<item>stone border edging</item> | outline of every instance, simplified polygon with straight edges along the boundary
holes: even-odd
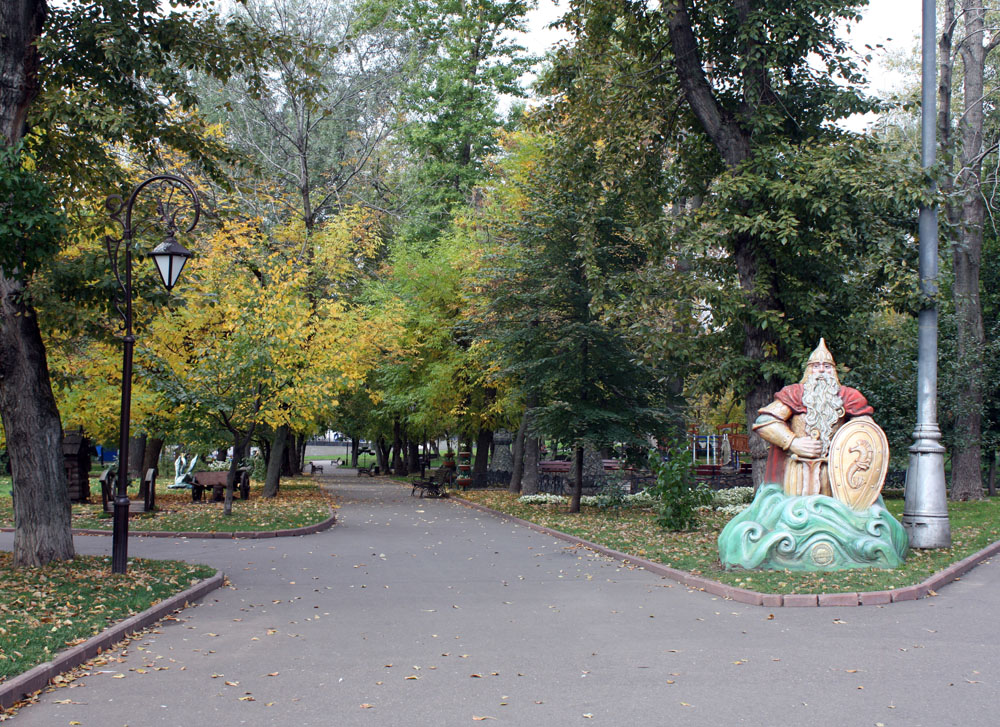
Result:
[[[181,531],[145,531],[129,530],[129,537],[144,537],[177,538],[200,539],[255,539],[298,536],[312,534],[326,530],[332,527],[336,521],[336,514],[331,512],[330,516],[321,522],[299,528],[270,531],[230,531],[221,532],[217,531],[207,532]],[[112,535],[112,530],[94,529],[81,529],[73,528],[72,535],[93,535],[108,536]],[[14,528],[0,528],[0,532],[13,532]]]
[[[95,635],[86,641],[61,652],[51,661],[39,665],[0,685],[0,709],[9,707],[29,695],[46,687],[52,678],[93,658],[123,639],[127,634],[143,630],[168,614],[202,598],[207,594],[223,585],[225,577],[221,571],[214,575],[138,614],[132,616]]]
[[[745,604],[769,607],[801,607],[886,605],[903,601],[912,601],[934,594],[935,590],[959,578],[984,560],[1000,552],[1000,541],[995,542],[979,551],[951,565],[917,584],[897,589],[883,591],[812,594],[775,594],[758,592],[733,586],[612,549],[517,517],[450,494],[449,499],[472,509],[483,511],[537,531],[582,546],[599,553],[679,582],[689,587]]]

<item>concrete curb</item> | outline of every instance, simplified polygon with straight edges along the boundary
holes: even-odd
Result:
[[[46,687],[53,677],[76,667],[110,648],[131,633],[143,630],[172,612],[201,599],[207,594],[223,585],[225,578],[224,574],[220,572],[140,613],[115,624],[84,642],[59,653],[52,661],[41,664],[0,685],[0,708],[7,708],[29,695]]]
[[[329,529],[336,523],[336,515],[332,512],[328,518],[318,523],[294,529],[286,529],[274,531],[196,532],[174,531],[147,531],[129,530],[129,537],[179,538],[200,539],[256,539],[280,537],[289,537],[312,534]],[[72,529],[73,535],[87,535],[108,536],[112,535],[112,530],[94,529]],[[0,528],[0,532],[13,532],[14,528]]]
[[[937,589],[957,579],[982,562],[1000,552],[1000,540],[940,571],[918,584],[888,591],[811,594],[774,594],[757,592],[725,584],[700,575],[696,575],[636,556],[620,552],[544,526],[539,525],[451,494],[448,499],[464,506],[490,514],[562,540],[576,544],[623,562],[679,582],[691,588],[746,604],[768,607],[814,607],[884,605],[905,601],[913,601],[935,594]]]

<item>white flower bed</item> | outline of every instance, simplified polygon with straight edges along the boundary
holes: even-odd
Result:
[[[518,502],[525,504],[567,504],[571,499],[567,496],[544,493],[525,495],[518,498]],[[625,505],[642,506],[649,506],[655,504],[657,500],[652,494],[646,491],[624,496],[623,501]],[[583,495],[580,504],[588,506],[598,506],[601,498],[595,495]]]
[[[518,502],[525,504],[566,504],[570,499],[564,496],[546,493],[536,493],[538,494],[524,495],[518,498]]]
[[[752,487],[736,487],[713,492],[712,506],[720,508],[732,505],[747,504],[751,502],[754,495],[754,491]]]
[[[744,510],[753,499],[754,491],[752,487],[737,487],[713,492],[712,504],[703,506],[699,510],[714,511],[725,514],[734,515]],[[571,500],[568,496],[545,493],[520,496],[517,501],[524,504],[545,505],[557,505],[566,504]],[[653,506],[658,502],[658,498],[646,489],[638,493],[625,495],[623,499],[624,505],[629,506],[648,507]],[[599,506],[599,496],[587,495],[581,497],[581,504],[588,506]]]
[[[640,506],[650,506],[655,505],[659,499],[647,490],[643,490],[637,493],[625,495],[624,500],[626,504]]]

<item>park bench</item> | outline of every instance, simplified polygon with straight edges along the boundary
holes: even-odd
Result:
[[[376,475],[378,471],[378,465],[373,465],[370,467],[363,467],[361,466],[357,467],[357,476],[361,476],[366,475],[372,477]]]
[[[224,500],[224,494],[228,475],[228,471],[203,471],[192,473],[192,502],[201,502],[205,489],[212,488],[211,502],[220,502]],[[250,480],[248,470],[241,469],[236,472],[237,479],[236,486],[241,499],[245,500],[249,499],[249,488]]]
[[[444,493],[442,489],[451,482],[454,474],[450,468],[442,467],[435,470],[433,477],[428,479],[419,479],[411,481],[411,498],[419,489],[421,499],[426,494],[435,497],[441,497]]]
[[[324,469],[322,465],[318,465],[310,461],[310,474],[323,473]]]
[[[140,486],[137,500],[130,502],[130,512],[150,512],[155,510],[155,482],[157,473],[156,469],[150,468],[143,477]],[[98,478],[101,488],[102,504],[104,512],[113,512],[115,482],[117,475],[113,469],[107,467]]]

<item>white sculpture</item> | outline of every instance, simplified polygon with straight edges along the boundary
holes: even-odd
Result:
[[[174,483],[167,488],[172,489],[189,488],[191,484],[190,474],[193,470],[198,460],[198,455],[195,455],[189,463],[188,463],[183,453],[176,458],[174,463],[175,469],[175,476]]]

